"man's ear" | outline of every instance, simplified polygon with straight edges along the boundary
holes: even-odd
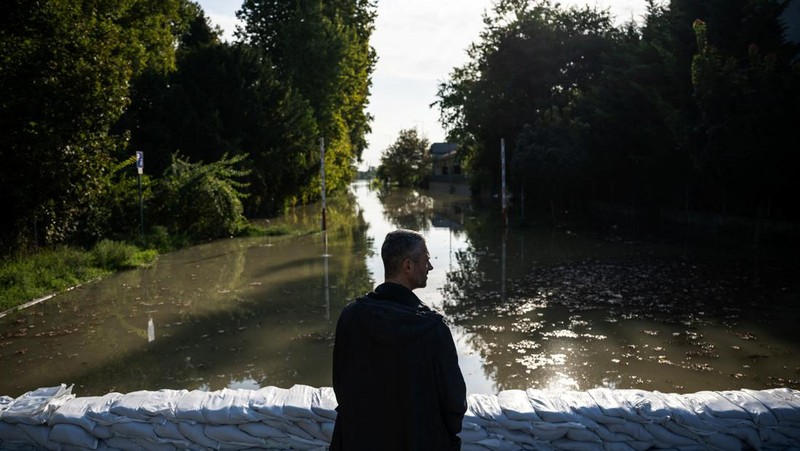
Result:
[[[404,273],[410,272],[412,269],[412,262],[410,258],[404,258],[402,262],[402,269]]]

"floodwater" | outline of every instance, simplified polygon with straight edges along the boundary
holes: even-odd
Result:
[[[797,261],[706,246],[632,241],[611,230],[598,234],[562,228],[501,226],[496,214],[472,206],[466,198],[442,193],[406,191],[378,192],[359,182],[351,186],[350,195],[328,201],[328,231],[297,237],[242,238],[222,240],[161,256],[151,268],[123,272],[61,294],[29,308],[0,317],[0,395],[17,396],[32,389],[67,383],[79,397],[137,390],[289,387],[295,384],[330,386],[334,324],[345,304],[383,280],[379,248],[385,233],[400,226],[419,230],[427,237],[433,268],[426,288],[415,291],[423,301],[444,313],[452,329],[469,393],[490,393],[513,388],[591,389],[595,387],[628,388],[674,392],[780,387],[800,388],[800,334],[797,329],[800,305]],[[301,208],[272,223],[319,224],[320,206]]]

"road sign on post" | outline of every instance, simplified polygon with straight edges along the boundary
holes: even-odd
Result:
[[[144,162],[143,151],[136,151],[136,164],[138,176],[138,183],[140,202],[140,233],[142,237],[144,236],[143,215],[143,197],[141,177],[143,173]]]
[[[137,170],[139,175],[143,174],[144,161],[143,156],[143,151],[136,151],[136,164]]]

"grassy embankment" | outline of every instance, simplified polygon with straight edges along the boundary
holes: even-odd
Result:
[[[183,237],[167,236],[162,229],[161,233],[145,237],[147,245],[108,240],[102,240],[89,250],[73,246],[61,246],[39,250],[28,254],[4,257],[0,261],[0,313],[16,308],[34,300],[66,290],[77,285],[97,279],[117,271],[147,266],[153,263],[158,255],[196,244]],[[250,225],[240,232],[239,236],[268,236],[297,235],[310,232],[285,226],[274,226],[262,227]]]

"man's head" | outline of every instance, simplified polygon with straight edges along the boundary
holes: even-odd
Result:
[[[386,281],[401,284],[412,290],[427,286],[427,273],[433,269],[430,260],[424,237],[419,232],[403,229],[399,229],[387,234],[381,249],[381,256],[384,264]]]

